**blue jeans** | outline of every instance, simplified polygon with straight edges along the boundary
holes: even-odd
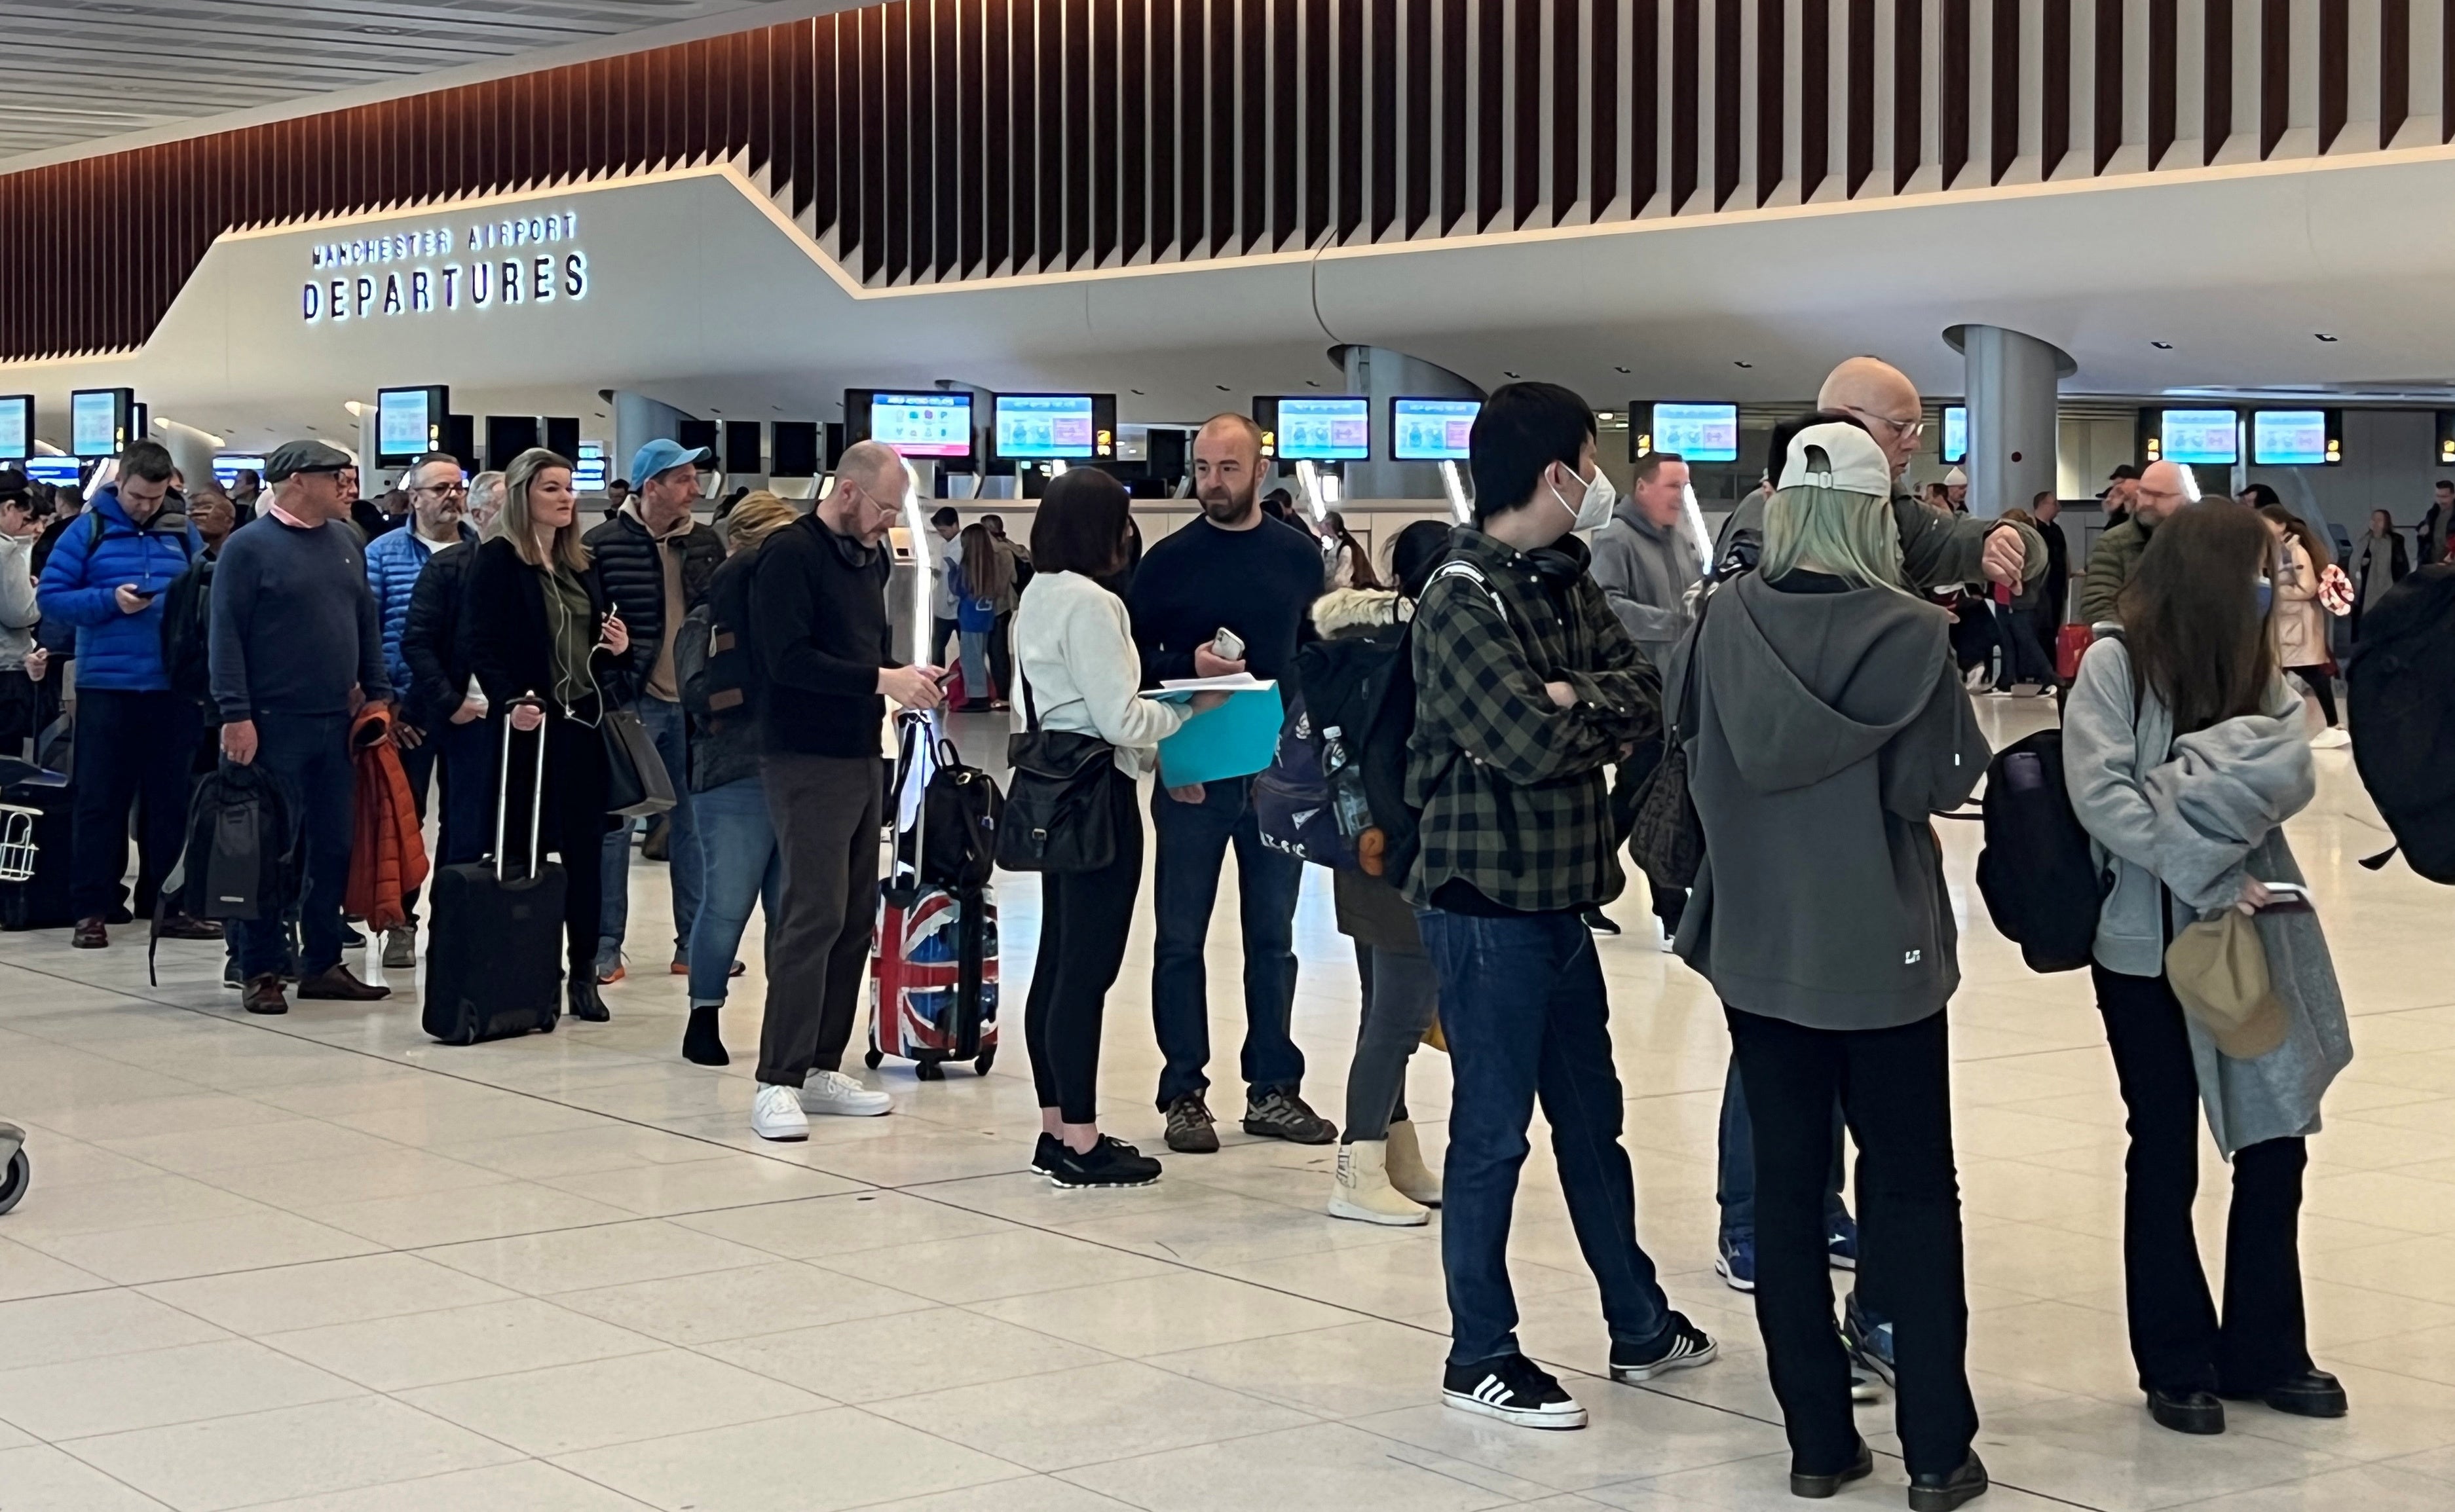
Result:
[[[685,960],[702,892],[702,857],[696,831],[694,798],[687,787],[687,721],[681,704],[643,696],[633,705],[667,769],[678,799],[669,815],[668,862],[676,934],[673,960]],[[632,825],[627,820],[604,838],[601,877],[602,894],[599,957],[600,970],[620,960],[627,927]]]
[[[312,716],[259,714],[254,722],[258,737],[257,767],[285,776],[294,784],[301,808],[304,877],[297,917],[303,942],[298,963],[302,976],[312,977],[340,963],[343,949],[342,913],[355,828],[355,772],[347,742],[350,720],[346,715]],[[279,917],[246,920],[241,926],[239,959],[243,975],[250,978],[282,970],[288,954],[287,924]]]
[[[1726,1240],[1754,1237],[1755,1226],[1755,1168],[1754,1134],[1735,1051],[1728,1067],[1720,1119],[1716,1197],[1721,1208],[1720,1236]],[[1823,1208],[1829,1222],[1850,1217],[1843,1196],[1842,1115],[1837,1101],[1833,1112],[1833,1158]]]
[[[689,943],[691,1007],[720,1005],[726,1000],[730,972],[754,901],[762,907],[770,942],[781,910],[782,861],[761,777],[751,776],[693,796],[703,865],[703,889]]]
[[[1165,1058],[1156,1102],[1163,1111],[1181,1096],[1207,1091],[1209,1038],[1205,946],[1226,853],[1232,840],[1237,859],[1248,1030],[1240,1060],[1244,1079],[1253,1092],[1299,1089],[1306,1064],[1288,1031],[1297,967],[1292,946],[1292,919],[1301,885],[1303,861],[1263,847],[1249,798],[1248,778],[1208,783],[1201,803],[1183,803],[1154,789],[1156,945],[1152,995],[1156,1037]]]
[[[1430,909],[1418,913],[1426,947],[1439,977],[1439,1003],[1454,1082],[1443,1184],[1442,1258],[1453,1327],[1450,1362],[1464,1366],[1518,1351],[1518,1314],[1507,1269],[1508,1235],[1536,1096],[1549,1121],[1566,1203],[1585,1260],[1597,1280],[1612,1341],[1639,1349],[1657,1341],[1670,1322],[1670,1308],[1652,1261],[1636,1241],[1633,1166],[1620,1141],[1624,1093],[1613,1060],[1605,986],[1590,934],[1577,912],[1491,917]]]

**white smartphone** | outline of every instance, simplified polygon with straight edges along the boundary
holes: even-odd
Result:
[[[1210,647],[1212,655],[1225,661],[1238,661],[1244,658],[1247,648],[1242,639],[1231,630],[1223,627],[1216,634]]]
[[[2303,885],[2279,881],[2263,881],[2262,884],[2271,896],[2272,901],[2258,911],[2264,913],[2288,912],[2315,912],[2314,902],[2307,889]]]

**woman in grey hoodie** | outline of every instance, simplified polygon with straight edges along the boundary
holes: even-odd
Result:
[[[2320,1096],[2351,1055],[2343,1004],[2317,916],[2305,910],[2256,912],[2274,900],[2263,883],[2303,881],[2281,827],[2314,796],[2315,776],[2299,700],[2283,679],[2262,576],[2270,541],[2261,517],[2222,499],[2178,510],[2156,532],[2117,604],[2123,636],[2099,640],[2084,656],[2063,717],[2065,786],[2108,883],[2092,953],[2096,991],[2128,1116],[2124,1230],[2126,1309],[2139,1381],[2156,1422],[2183,1433],[2222,1433],[2225,1397],[2258,1399],[2279,1411],[2318,1418],[2343,1415],[2344,1390],[2308,1357],[2296,1235],[2307,1135],[2318,1130]],[[2249,1059],[2222,1053],[2205,1029],[2187,1019],[2166,975],[2165,950],[2179,929],[2235,906],[2253,914],[2285,1029],[2281,1042]],[[2234,1171],[2222,1324],[2208,1288],[2193,1232],[2200,1106]]]
[[[1852,1418],[1849,1371],[1827,1279],[1826,1180],[1836,1152],[1831,1112],[1837,1099],[1859,1149],[1861,1254],[1894,1322],[1897,1420],[1915,1512],[1947,1512],[1986,1490],[1985,1471],[1970,1448],[1978,1424],[1965,1369],[1967,1321],[1957,1179],[1952,1151],[1945,1004],[1958,984],[1955,927],[1930,816],[1964,803],[1990,758],[1953,661],[1948,615],[1905,586],[1885,456],[1861,429],[1826,423],[1796,436],[1768,507],[1760,569],[1714,593],[1674,670],[1669,708],[1695,682],[1694,722],[1680,729],[1707,853],[1675,947],[1724,1000],[1756,1145],[1757,1315],[1793,1452],[1793,1494],[1827,1498],[1873,1467]]]

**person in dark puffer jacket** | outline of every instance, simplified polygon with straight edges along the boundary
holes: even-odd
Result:
[[[162,593],[202,554],[202,542],[181,511],[168,506],[174,469],[169,452],[157,443],[139,440],[121,454],[116,481],[98,490],[87,516],[62,532],[42,572],[38,599],[44,615],[76,627],[77,729],[72,773],[76,791],[71,901],[78,948],[107,947],[107,917],[121,904],[132,805],[144,798],[134,911],[147,915],[182,848],[191,762],[201,736],[201,712],[171,688],[161,650]],[[176,938],[218,938],[219,928],[178,916],[165,931]]]
[[[693,514],[701,495],[699,469],[715,465],[707,449],[687,450],[671,440],[659,438],[640,449],[634,461],[639,492],[609,520],[583,537],[614,604],[631,630],[630,668],[641,693],[630,707],[638,714],[675,781],[678,802],[670,813],[668,836],[675,939],[670,970],[677,975],[688,972],[688,947],[700,899],[702,865],[692,796],[679,776],[688,769],[688,734],[674,667],[673,642],[686,615],[706,600],[709,581],[725,555],[720,539]],[[627,822],[607,837],[602,863],[603,908],[598,963],[599,980],[610,984],[624,976],[622,946],[627,928],[630,836]]]

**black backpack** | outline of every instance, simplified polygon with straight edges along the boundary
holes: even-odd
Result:
[[[1386,740],[1390,723],[1383,718],[1393,675],[1407,653],[1404,625],[1390,625],[1364,635],[1309,642],[1298,651],[1291,681],[1296,689],[1286,711],[1272,764],[1254,780],[1252,799],[1263,844],[1316,864],[1380,875],[1390,821],[1404,813],[1403,793],[1405,729],[1398,732],[1393,787],[1375,792],[1367,748],[1378,730]],[[1411,695],[1404,725],[1411,729]],[[1381,775],[1387,779],[1394,769],[1384,762]]]
[[[1977,883],[1997,930],[2020,946],[2028,968],[2044,974],[2088,966],[2108,883],[2092,855],[2090,838],[2074,813],[2065,781],[2061,730],[2049,728],[2027,736],[1999,751],[1990,761],[1982,801],[1983,848],[1977,866]]]
[[[281,917],[296,898],[301,873],[299,802],[294,784],[263,765],[241,765],[226,760],[197,781],[192,800],[181,864],[161,888],[155,907],[153,938],[158,941],[162,920],[172,911],[208,920],[251,920]]]
[[[2433,882],[2455,883],[2455,767],[2445,756],[2455,745],[2455,563],[2418,569],[2363,615],[2360,641],[2347,668],[2350,725],[2359,735],[2352,751],[2359,775],[2412,870]],[[2375,871],[2395,855],[2393,848],[2362,863]]]
[[[172,583],[164,594],[164,613],[160,627],[161,651],[171,690],[213,714],[214,707],[211,692],[210,646],[214,559],[198,556]]]

